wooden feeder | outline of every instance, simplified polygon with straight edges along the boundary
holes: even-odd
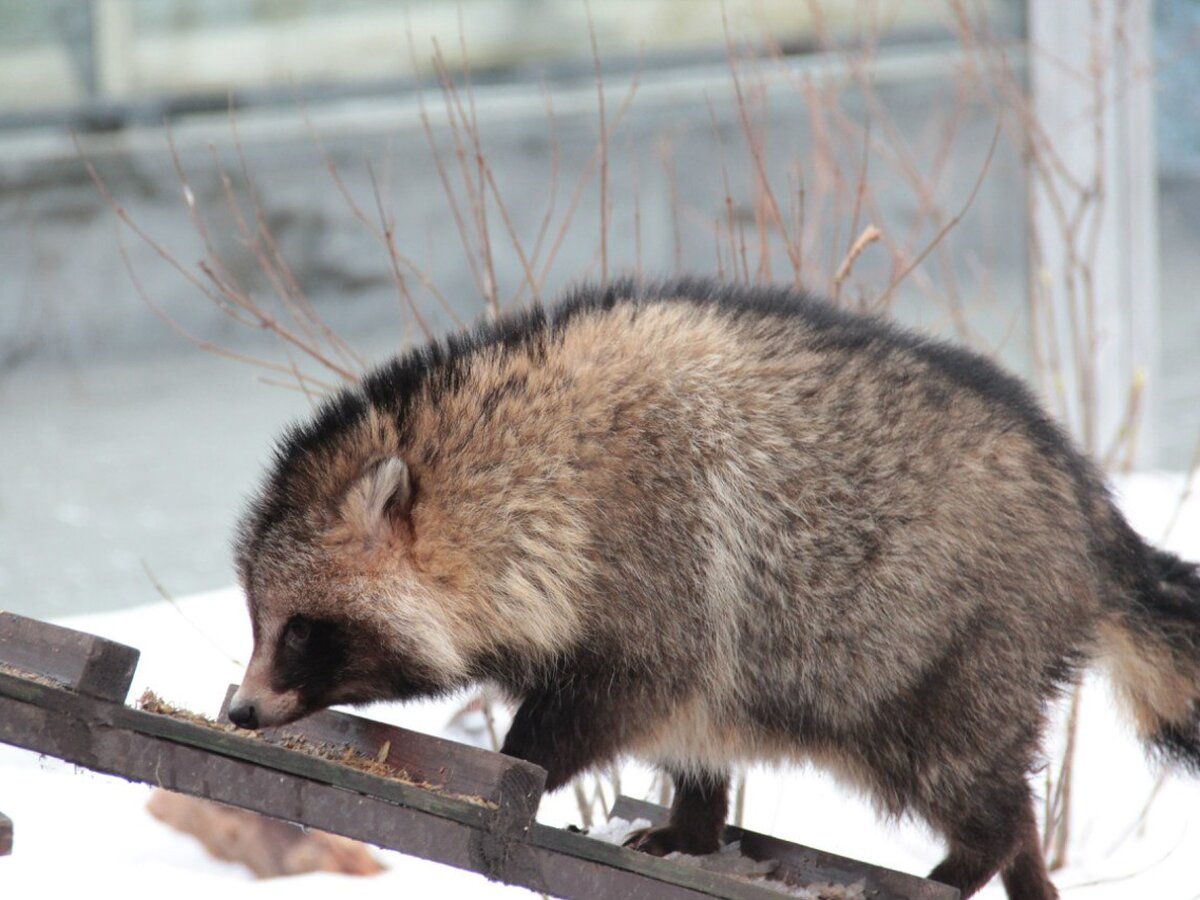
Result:
[[[324,711],[282,728],[253,733],[235,730],[225,717],[232,688],[216,721],[170,707],[149,696],[142,709],[124,705],[139,654],[135,649],[91,635],[8,613],[0,613],[0,741],[62,759],[89,769],[215,801],[468,870],[555,897],[604,900],[693,900],[712,897],[734,900],[777,900],[782,894],[762,884],[643,854],[534,821],[547,773],[524,761],[348,714]],[[772,875],[790,885],[864,883],[864,895],[872,900],[954,900],[959,892],[943,885],[730,827],[725,840],[740,840],[745,856],[779,861]],[[667,810],[622,796],[613,813],[661,822]],[[11,822],[0,815],[0,854],[11,850]]]

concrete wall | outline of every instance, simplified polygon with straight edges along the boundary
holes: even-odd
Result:
[[[0,284],[0,338],[8,354],[19,348],[49,358],[78,359],[155,351],[169,345],[163,328],[137,296],[124,269],[110,212],[65,136],[52,133],[0,141],[0,249],[8,276]],[[726,66],[646,73],[628,116],[610,146],[610,271],[673,272],[678,223],[685,271],[713,274],[733,261],[716,259],[714,228],[727,217],[722,169],[727,173],[739,227],[754,229],[751,200],[755,169],[741,132]],[[332,323],[351,334],[403,333],[387,255],[352,214],[329,175],[298,108],[238,116],[242,147],[267,221],[298,280]],[[309,111],[324,144],[363,209],[375,215],[368,163],[383,186],[385,207],[395,215],[399,248],[418,261],[465,319],[483,310],[413,97]],[[557,145],[561,175],[553,237],[597,142],[595,88],[588,79],[555,87],[556,130],[552,140],[542,99],[536,88],[483,88],[476,95],[484,147],[518,234],[532,246],[549,196],[553,146]],[[82,137],[83,151],[136,222],[191,267],[203,256],[161,129]],[[952,237],[949,249],[968,248],[954,267],[963,291],[984,317],[1021,307],[1018,295],[996,297],[995,285],[1019,286],[1024,276],[1019,226],[1023,201],[1017,153],[1003,141],[975,208]],[[766,113],[768,167],[782,204],[794,204],[802,171],[808,200],[806,227],[840,235],[836,247],[809,261],[804,280],[821,291],[850,241],[851,209],[816,208],[819,183],[808,111],[795,85],[772,83]],[[257,293],[269,292],[269,283],[235,236],[212,149],[242,181],[226,115],[175,122],[172,131],[198,207],[204,212],[218,252],[244,286]],[[880,77],[880,92],[913,160],[931,158],[940,139],[939,114],[954,103],[955,54],[938,50],[898,54]],[[126,232],[124,242],[138,277],[154,300],[203,338],[241,340],[192,285],[162,263],[153,249]],[[984,104],[969,100],[936,187],[950,212],[965,200],[983,159],[995,120]],[[599,197],[595,178],[584,190],[547,287],[599,274]],[[874,154],[867,173],[881,204],[882,226],[907,241],[918,202],[884,154]],[[510,296],[523,268],[493,203],[489,217],[501,296]],[[886,283],[885,253],[867,252],[858,266],[864,286]],[[436,129],[440,157],[459,183],[449,130]],[[614,117],[629,79],[622,75],[607,83],[608,115]],[[866,116],[861,99],[851,90],[842,97],[849,117],[860,124]],[[907,315],[930,322],[946,315],[912,300]],[[434,120],[445,120],[440,95],[426,97]],[[774,272],[790,277],[783,252],[777,248]],[[790,78],[823,73],[819,67],[798,67]],[[948,273],[931,263],[928,276],[936,282]],[[839,148],[848,155],[858,152],[851,135]],[[856,176],[856,162],[846,158],[844,177]]]

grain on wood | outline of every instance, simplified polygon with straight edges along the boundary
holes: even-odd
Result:
[[[259,879],[322,871],[358,876],[370,876],[384,871],[384,867],[366,844],[314,829],[305,828],[254,812],[170,791],[155,790],[146,805],[148,812],[165,825],[196,838],[213,858],[245,865]]]

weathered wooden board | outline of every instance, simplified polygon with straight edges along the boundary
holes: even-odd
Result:
[[[10,818],[0,812],[0,856],[5,856],[11,854],[13,846],[13,824]]]
[[[578,834],[539,824],[534,826],[528,846],[528,855],[538,874],[538,878],[523,883],[550,896],[591,900],[684,900],[700,897],[720,897],[732,900],[780,900],[780,893],[770,888],[706,871],[696,867],[643,854]]]
[[[91,769],[244,808],[468,870],[568,900],[696,900],[778,900],[777,892],[541,825],[516,827],[512,820],[491,807],[373,776],[255,739],[86,697],[58,687],[0,673],[0,741],[61,758]]]
[[[7,612],[0,612],[0,665],[9,666],[60,683],[80,693],[121,703],[126,698],[140,654],[137,649],[92,635]]]
[[[723,839],[725,843],[740,841],[741,853],[754,860],[775,860],[780,864],[772,876],[789,884],[801,886],[817,883],[850,884],[863,880],[865,895],[875,900],[957,900],[959,893],[957,889],[926,879],[824,852],[730,825],[726,827]],[[612,815],[629,820],[640,818],[657,825],[667,822],[668,809],[655,804],[621,796],[613,806]]]
[[[777,900],[779,894],[769,887],[635,852],[533,822],[546,773],[522,761],[346,714],[323,712],[288,727],[256,736],[224,725],[123,706],[138,655],[133,648],[18,616],[0,613],[0,740],[101,772],[240,807],[469,870],[553,896],[583,900]],[[794,884],[863,882],[872,900],[953,900],[958,892],[941,885],[730,827],[725,840],[740,840],[747,857],[778,860],[781,880]],[[660,821],[667,815],[663,808],[620,797],[614,814]],[[315,745],[351,748],[368,770],[297,748]],[[0,815],[0,854],[11,851],[11,822]],[[404,773],[393,778],[378,771],[372,759]]]
[[[326,710],[311,715],[284,727],[264,730],[258,733],[273,744],[295,736],[316,743],[348,747],[365,757],[378,760],[406,773],[411,780],[433,786],[444,792],[480,797],[509,811],[515,820],[534,821],[545,782],[546,771],[521,760],[350,714]],[[237,685],[230,685],[218,718],[221,723],[229,723],[228,708]]]
[[[269,816],[173,791],[154,789],[145,807],[154,818],[168,827],[196,839],[213,858],[245,866],[258,878],[272,878],[320,872],[365,876],[377,875],[387,869],[367,844],[317,829],[300,826]]]
[[[130,732],[192,747],[198,750],[251,763],[279,772],[358,792],[421,812],[457,821],[470,827],[501,831],[517,836],[524,834],[531,822],[513,822],[509,814],[501,814],[491,803],[471,800],[355,769],[347,765],[255,739],[247,733],[232,733],[173,717],[94,700],[68,690],[0,673],[0,695],[60,713],[69,732],[32,736],[43,745],[49,742],[49,748],[31,747],[91,768],[89,744],[111,732]],[[0,717],[0,740],[26,747],[20,740],[10,740],[5,728],[7,723]]]
[[[495,877],[507,863],[505,852],[513,840],[488,832],[483,809],[469,810],[454,818],[370,796],[158,737],[81,718],[61,710],[48,709],[0,696],[0,740],[57,757],[94,770],[225,803],[395,849],[462,868],[473,869]]]

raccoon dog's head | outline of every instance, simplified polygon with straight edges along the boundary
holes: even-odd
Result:
[[[307,453],[298,461],[284,459],[241,525],[236,548],[239,574],[249,607],[255,646],[242,684],[231,702],[229,717],[238,726],[254,728],[282,725],[327,706],[429,695],[463,684],[467,668],[451,637],[452,631],[436,598],[420,577],[412,557],[414,503],[419,502],[416,484],[403,458],[339,447],[331,452]]]

